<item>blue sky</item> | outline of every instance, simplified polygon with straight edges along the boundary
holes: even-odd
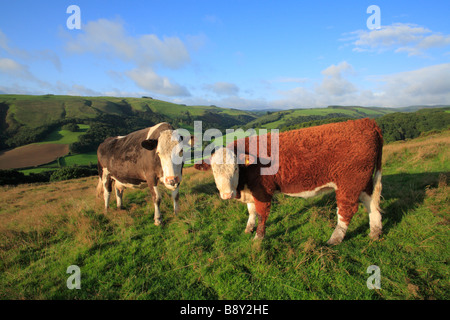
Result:
[[[398,107],[419,104],[450,104],[450,26],[448,14],[450,3],[441,0],[419,1],[233,1],[188,1],[60,1],[13,1],[0,3],[0,93],[35,94],[62,94],[92,96],[146,96],[189,105],[213,105],[244,109],[325,107],[329,105],[352,105]],[[72,16],[65,11],[73,4],[80,8],[81,29],[69,29],[65,22]],[[380,29],[370,30],[366,23],[371,14],[366,11],[371,4],[380,7]]]

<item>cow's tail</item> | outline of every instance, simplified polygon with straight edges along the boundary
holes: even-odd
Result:
[[[381,196],[382,188],[382,156],[383,140],[381,131],[379,127],[376,127],[378,136],[378,146],[376,163],[375,172],[373,180],[373,191],[371,199],[371,211],[378,210],[376,211],[382,212],[379,205]]]
[[[97,198],[102,198],[103,192],[103,186],[102,179],[103,178],[99,177],[99,182],[98,182],[96,190]]]
[[[97,198],[102,198],[103,192],[103,181],[102,183],[103,169],[99,162],[98,165],[98,167],[99,181],[97,185],[96,191],[97,195]]]

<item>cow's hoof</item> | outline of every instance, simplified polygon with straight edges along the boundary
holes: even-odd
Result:
[[[264,238],[264,236],[259,236],[257,233],[253,239],[255,241],[262,241]]]
[[[381,234],[381,232],[382,234],[381,229],[376,230],[372,231],[371,231],[369,235],[370,239],[375,240],[375,241],[380,239]]]
[[[154,225],[156,226],[160,226],[161,224],[161,220],[155,220]]]
[[[343,239],[340,239],[336,237],[332,238],[334,237],[330,238],[327,242],[327,244],[333,246],[337,245],[341,243]]]
[[[253,232],[254,228],[252,227],[248,227],[245,229],[245,233],[250,234]]]

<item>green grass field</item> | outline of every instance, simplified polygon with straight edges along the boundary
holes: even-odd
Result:
[[[29,127],[37,127],[45,123],[65,119],[90,119],[102,114],[126,115],[129,109],[146,112],[150,111],[164,115],[171,119],[179,117],[183,113],[187,111],[194,117],[204,115],[206,111],[211,111],[228,115],[235,116],[241,115],[256,117],[252,112],[234,109],[220,108],[213,106],[187,106],[149,98],[95,97],[68,96],[54,95],[43,95],[39,96],[31,95],[14,95],[2,94],[0,97],[0,103],[5,103],[9,108],[5,120],[9,124],[16,122]]]
[[[101,200],[95,200],[96,177],[53,183],[0,188],[0,299],[284,299],[437,299],[448,300],[450,296],[449,198],[450,154],[450,133],[446,132],[402,143],[387,144],[384,149],[383,198],[381,204],[383,211],[383,237],[378,241],[369,240],[368,214],[361,206],[351,223],[345,240],[334,248],[325,244],[336,224],[336,204],[333,194],[306,200],[279,195],[275,197],[267,224],[266,237],[262,242],[252,240],[254,235],[243,233],[248,216],[246,206],[236,201],[225,201],[220,199],[210,172],[201,172],[190,168],[185,170],[180,195],[181,212],[173,215],[170,193],[162,187],[163,200],[161,206],[164,224],[158,227],[153,224],[153,206],[146,190],[126,190],[124,198],[125,210],[117,210],[112,199],[110,212],[104,215]],[[81,273],[81,290],[69,290],[66,284],[69,276],[66,272],[70,264],[79,266]],[[367,286],[367,268],[372,265],[380,267],[381,289],[369,290]]]
[[[294,109],[286,111],[273,112],[282,114],[279,120],[273,121],[265,123],[259,127],[261,128],[272,129],[283,127],[286,121],[297,117],[306,116],[325,116],[330,114],[337,113],[345,115],[351,117],[359,118],[363,115],[370,117],[374,117],[381,116],[388,113],[396,111],[393,109],[389,110],[381,108],[352,107],[330,107],[326,108],[300,109]],[[272,113],[271,115],[263,116],[255,120],[254,123],[257,123],[264,120],[267,117],[271,117],[274,115]]]
[[[89,125],[82,124],[78,124],[79,130],[76,132],[72,132],[68,130],[62,130],[62,129],[54,131],[47,136],[43,141],[39,142],[40,143],[49,143],[66,144],[70,144],[75,142],[79,140],[77,139],[82,135],[89,129]]]

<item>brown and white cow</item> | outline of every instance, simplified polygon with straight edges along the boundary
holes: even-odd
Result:
[[[97,189],[98,197],[103,192],[106,211],[108,207],[110,195],[112,191],[112,183],[114,182],[117,204],[118,209],[122,207],[122,196],[125,188],[133,188],[148,185],[153,199],[155,210],[154,217],[155,225],[161,224],[161,216],[159,206],[161,200],[157,185],[160,180],[172,193],[173,202],[175,214],[179,209],[178,201],[179,195],[179,186],[182,179],[182,171],[183,163],[180,159],[183,155],[183,138],[176,133],[171,125],[164,122],[148,128],[133,132],[125,136],[112,137],[108,138],[97,149],[99,178]],[[178,161],[174,161],[174,155],[179,157]]]
[[[259,137],[250,137],[238,140],[216,151],[209,160],[195,165],[196,169],[207,170],[212,167],[214,178],[222,199],[234,198],[248,204],[249,218],[245,232],[252,233],[258,214],[258,224],[255,239],[262,239],[265,234],[265,224],[270,211],[272,197],[277,191],[290,196],[307,198],[332,191],[336,192],[338,223],[328,242],[333,245],[338,244],[343,240],[349,223],[358,208],[359,200],[364,204],[369,214],[370,224],[370,237],[377,240],[381,233],[382,227],[379,204],[381,192],[381,162],[383,141],[381,131],[374,120],[366,119],[357,120],[283,132],[278,135],[278,148],[274,148],[270,132],[265,139],[267,145],[258,145],[255,154],[250,151]],[[277,161],[276,170],[271,174],[261,174],[263,168],[267,166],[267,160],[267,156],[272,164]],[[277,150],[277,154],[270,154],[273,149]],[[244,157],[245,161],[238,161]]]

